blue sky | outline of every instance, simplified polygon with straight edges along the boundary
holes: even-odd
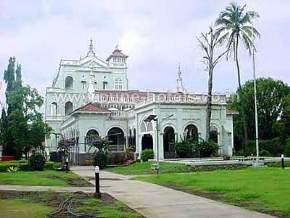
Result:
[[[77,59],[82,55],[86,54],[90,37],[94,40],[95,51],[98,57],[105,59],[112,51],[117,43],[128,56],[128,68],[129,85],[131,89],[175,91],[177,67],[180,62],[186,89],[195,92],[206,92],[207,84],[207,74],[201,61],[202,53],[196,38],[201,32],[207,31],[208,27],[213,24],[220,11],[232,1],[222,0],[213,1],[209,0],[148,0],[144,1],[128,0],[121,1],[73,0],[62,1],[56,0],[0,0],[0,67],[2,74],[7,65],[10,56],[16,56],[18,62],[22,64],[23,75],[25,82],[30,84],[44,94],[45,88],[50,85],[57,71],[60,59]],[[290,1],[274,0],[247,1],[236,1],[241,4],[247,4],[247,9],[256,11],[261,15],[256,25],[262,36],[257,42],[257,76],[262,77],[272,77],[290,83],[289,71],[290,67],[289,51],[290,47]],[[216,68],[214,79],[214,91],[219,92],[234,91],[237,86],[237,81],[233,60],[223,60]],[[251,60],[241,46],[241,54],[240,61],[242,72],[242,81],[252,79]]]

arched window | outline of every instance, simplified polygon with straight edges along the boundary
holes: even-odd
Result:
[[[122,80],[119,78],[117,79],[115,79],[115,90],[122,90],[123,86]]]
[[[198,130],[196,126],[191,124],[187,126],[184,131],[184,135],[186,139],[189,139],[198,140]]]
[[[73,106],[72,102],[69,101],[65,103],[65,114],[66,116],[70,114],[70,112],[71,114],[73,110]]]
[[[103,90],[107,90],[108,84],[108,82],[107,81],[103,81]]]
[[[51,116],[57,116],[58,111],[57,110],[57,104],[58,103],[55,102],[51,103]]]
[[[108,140],[109,140],[111,145],[111,149],[114,150],[119,151],[124,150],[125,141],[125,137],[124,133],[122,129],[117,127],[112,127],[108,132]]]
[[[87,132],[85,140],[86,144],[90,144],[91,142],[95,140],[99,137],[99,133],[94,129],[91,129]]]
[[[65,89],[72,89],[73,87],[73,78],[71,76],[67,76],[65,79]]]

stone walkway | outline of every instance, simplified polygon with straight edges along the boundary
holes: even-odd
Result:
[[[101,179],[101,191],[109,194],[119,200],[146,217],[151,218],[268,218],[274,217],[260,213],[251,211],[205,198],[164,187],[157,185],[134,180],[130,180],[130,177],[112,173],[101,171],[100,175]],[[94,184],[94,167],[72,167],[71,170],[83,177],[90,179],[90,182]]]
[[[46,191],[63,192],[78,192],[93,193],[95,192],[95,188],[93,187],[67,187],[49,186],[32,186],[14,185],[0,185],[0,190],[7,191],[19,191],[23,192],[28,191],[26,192],[41,191]]]

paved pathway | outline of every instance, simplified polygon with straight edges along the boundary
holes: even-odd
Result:
[[[50,186],[32,186],[14,185],[0,185],[0,190],[9,191],[25,191],[29,192],[36,191],[45,191],[64,192],[78,192],[93,193],[95,192],[95,188],[93,187],[68,187]]]
[[[101,191],[107,193],[126,204],[131,208],[134,209],[146,217],[151,218],[271,218],[271,216],[256,212],[251,211],[201,197],[153,184],[133,180],[129,180],[130,177],[112,173],[101,171],[100,175],[101,179]],[[94,183],[94,171],[93,167],[72,167],[71,169],[76,173],[83,177],[90,179],[90,183]]]

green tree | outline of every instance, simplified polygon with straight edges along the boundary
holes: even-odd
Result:
[[[206,33],[201,33],[200,37],[198,38],[197,39],[204,53],[203,58],[204,62],[206,66],[206,71],[207,69],[209,77],[208,80],[208,88],[207,103],[206,110],[207,114],[206,119],[206,135],[205,140],[208,141],[209,137],[210,127],[211,117],[212,99],[213,77],[214,69],[217,64],[222,57],[227,53],[227,50],[222,52],[217,52],[218,47],[221,43],[223,39],[224,38],[220,37],[220,32],[216,32],[212,27],[210,27],[208,32]]]
[[[243,139],[244,147],[247,143],[248,139],[248,134],[246,119],[247,121],[245,110],[246,107],[243,104],[244,98],[242,90],[240,70],[239,61],[239,56],[240,40],[245,46],[250,55],[254,45],[254,38],[259,37],[260,35],[256,28],[253,25],[253,20],[259,17],[258,13],[254,11],[245,11],[246,5],[240,6],[235,3],[232,3],[222,11],[216,21],[217,31],[223,33],[225,37],[226,46],[229,50],[229,54],[233,52],[234,59],[236,63],[237,74],[238,80],[239,90],[238,88],[239,99],[241,103],[241,121],[243,126],[244,134],[244,141]]]
[[[4,71],[4,80],[6,83],[6,94],[7,114],[4,109],[2,110],[1,129],[1,139],[4,146],[4,151],[2,152],[6,155],[13,155],[20,159],[23,152],[27,153],[27,148],[38,145],[39,147],[44,140],[45,134],[49,131],[49,127],[43,122],[42,115],[37,111],[43,104],[43,98],[38,94],[37,90],[32,88],[29,86],[23,86],[22,83],[21,64],[15,67],[15,57],[9,59],[8,69]]]
[[[281,81],[270,78],[260,78],[256,80],[257,84],[257,99],[259,127],[259,138],[263,140],[272,139],[276,137],[280,137],[287,133],[287,125],[289,127],[290,117],[290,109],[289,111],[290,103],[289,99],[290,91],[290,87],[286,84]],[[247,124],[248,134],[250,139],[255,139],[254,102],[253,87],[253,80],[249,80],[242,87],[242,91],[244,95],[244,100],[245,112],[247,115]],[[231,108],[236,109],[241,113],[241,103],[237,99],[237,94],[235,94],[232,99],[232,101],[229,105]],[[238,129],[242,126],[238,119],[234,119],[234,126],[236,131],[234,135],[238,135],[238,138],[241,138],[241,133]],[[279,125],[282,128],[278,128]],[[288,130],[289,135],[289,128]]]

